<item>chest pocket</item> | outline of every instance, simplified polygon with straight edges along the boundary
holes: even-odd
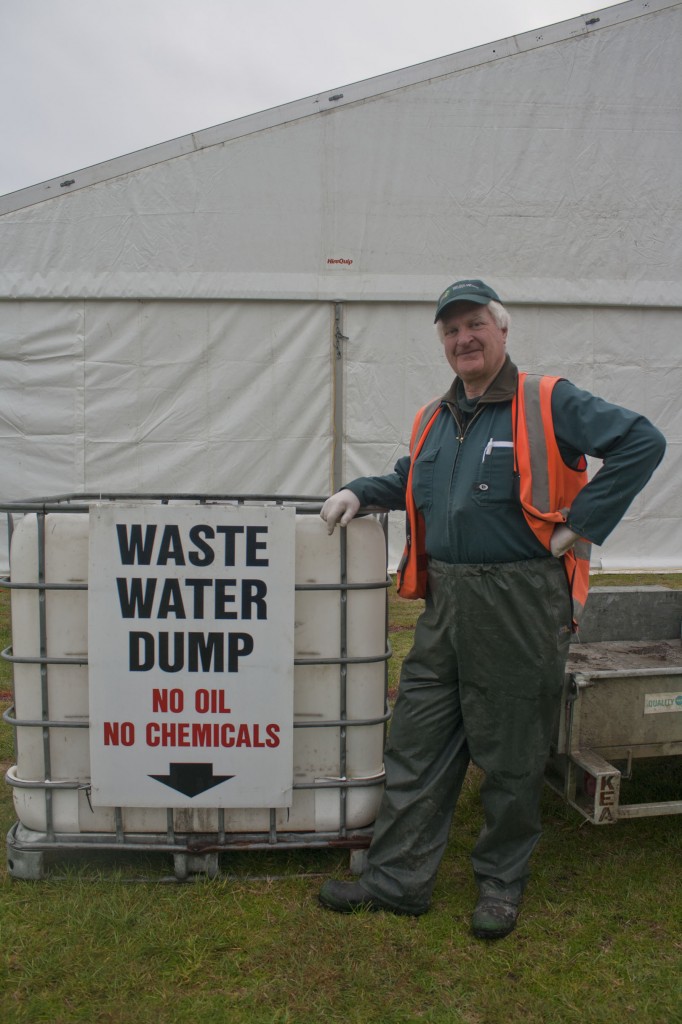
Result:
[[[509,441],[490,441],[485,449],[473,487],[473,497],[476,503],[483,506],[515,503],[513,443]]]
[[[422,512],[431,508],[433,504],[435,463],[440,450],[440,446],[420,452],[413,466],[413,493],[416,506]]]

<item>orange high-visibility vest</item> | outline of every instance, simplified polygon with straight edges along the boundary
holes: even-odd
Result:
[[[514,449],[514,470],[519,482],[519,496],[525,519],[542,545],[549,551],[552,533],[557,524],[564,523],[574,498],[587,482],[587,463],[584,455],[575,469],[565,465],[556,441],[551,410],[551,394],[560,377],[540,376],[519,373],[516,396],[512,401],[512,434]],[[398,571],[398,593],[405,598],[425,597],[427,581],[427,559],[425,547],[425,523],[415,504],[412,489],[412,467],[435,420],[443,407],[439,398],[420,409],[414,421],[410,445],[411,462],[406,487],[406,545]],[[589,585],[590,543],[579,539],[562,558],[567,575],[573,606],[573,629],[576,630],[587,596]]]
[[[425,548],[425,522],[415,503],[412,484],[413,467],[429,431],[442,408],[440,399],[436,399],[419,410],[413,423],[410,442],[410,464],[406,486],[405,498],[406,504],[406,542],[403,554],[397,569],[397,589],[400,596],[407,599],[423,598],[426,593],[428,560]]]

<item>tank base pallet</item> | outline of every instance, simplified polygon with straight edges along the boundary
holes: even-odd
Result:
[[[70,856],[103,852],[116,853],[158,853],[172,856],[175,878],[183,881],[196,874],[216,878],[220,876],[219,858],[221,853],[252,851],[274,851],[288,849],[348,849],[350,872],[361,874],[366,862],[366,852],[372,837],[372,827],[357,829],[343,838],[336,833],[278,833],[274,839],[263,833],[242,834],[175,836],[172,842],[166,834],[59,833],[51,834],[30,830],[17,821],[7,834],[7,858],[8,872],[13,879],[38,881],[48,876],[50,863],[67,860]]]

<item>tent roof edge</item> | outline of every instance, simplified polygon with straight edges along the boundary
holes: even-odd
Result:
[[[68,173],[0,197],[0,216],[50,200],[63,198],[75,191],[179,157],[307,117],[325,114],[351,104],[377,98],[388,93],[546,46],[581,36],[671,8],[682,6],[682,0],[628,0],[623,3],[560,22],[377,76],[248,115]]]

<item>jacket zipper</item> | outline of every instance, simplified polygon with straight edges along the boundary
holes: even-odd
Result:
[[[452,493],[452,489],[455,472],[460,455],[461,447],[471,427],[477,418],[482,412],[485,407],[479,404],[473,415],[469,420],[464,430],[452,406],[448,405],[448,408],[456,424],[458,432],[457,442],[458,442],[457,448],[451,471],[447,496],[446,520],[447,540],[448,548],[451,547],[450,527],[451,519],[449,513],[450,497]]]

